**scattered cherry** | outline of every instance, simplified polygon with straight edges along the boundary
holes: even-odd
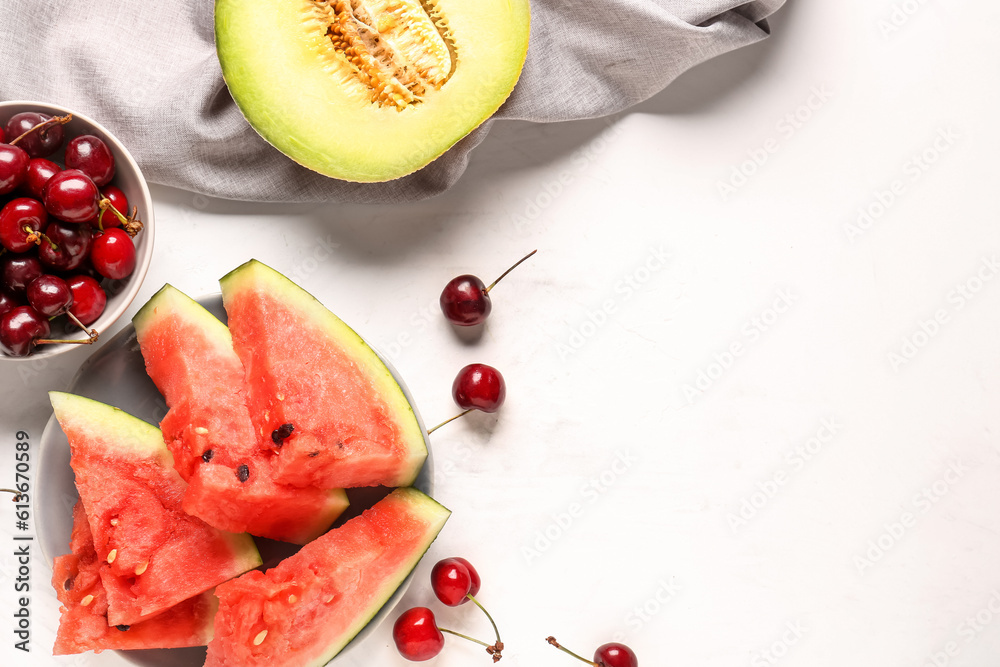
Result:
[[[91,135],[82,135],[74,138],[67,144],[65,155],[65,162],[67,169],[79,169],[89,176],[98,187],[103,187],[111,181],[115,172],[115,159],[107,145],[98,137]]]
[[[432,589],[439,600],[447,606],[455,607],[467,602],[478,593],[481,581],[477,571],[467,560],[455,557],[441,560],[433,567],[431,575]]]
[[[113,279],[123,279],[132,274],[136,264],[136,253],[135,246],[130,236],[123,230],[119,228],[111,228],[101,232],[97,232],[90,253],[90,259],[95,270],[102,276]]]
[[[485,647],[488,654],[492,656],[494,664],[501,659],[503,646],[499,639],[495,645],[489,645],[482,641],[448,629],[438,627],[433,612],[425,607],[416,607],[406,611],[398,618],[393,627],[393,639],[399,653],[405,658],[412,661],[426,661],[438,655],[444,647],[444,633],[452,634]]]
[[[453,398],[462,409],[475,409],[490,413],[496,412],[504,402],[506,394],[506,388],[504,379],[498,370],[490,366],[480,363],[467,365],[460,370],[452,386]]]
[[[67,169],[52,176],[47,183],[43,191],[43,202],[47,211],[56,218],[73,223],[85,223],[96,217],[100,211],[99,204],[100,199],[98,189],[93,180],[82,171],[75,169]]]
[[[0,195],[9,193],[22,184],[26,180],[30,159],[29,155],[20,147],[7,144],[0,144]]]
[[[545,640],[551,645],[578,659],[595,667],[638,667],[638,661],[636,655],[629,647],[616,642],[604,644],[596,650],[592,661],[582,657],[560,645],[555,638],[550,636]]]
[[[42,200],[44,187],[52,176],[63,170],[58,164],[44,158],[33,158],[29,162],[26,178],[22,186],[24,191],[31,197],[38,200]]]
[[[28,303],[41,315],[46,318],[52,318],[68,312],[73,303],[72,293],[66,281],[54,275],[42,275],[28,285],[26,293]]]
[[[104,311],[106,304],[106,295],[104,291],[96,280],[88,276],[77,275],[69,278],[67,282],[73,296],[73,303],[69,312],[74,316],[84,325],[89,325],[96,321]]]
[[[486,320],[492,309],[491,299],[489,293],[492,288],[510,272],[538,251],[534,250],[507,270],[487,287],[479,277],[467,274],[456,277],[447,284],[440,297],[440,305],[446,318],[454,324],[460,326],[471,326],[479,324]]]
[[[4,314],[0,320],[0,348],[5,353],[11,356],[23,357],[28,355],[40,340],[48,336],[50,332],[48,321],[29,306],[19,306]]]
[[[425,607],[418,607],[407,610],[396,621],[393,628],[393,638],[398,651],[405,658],[412,661],[425,661],[437,656],[444,647],[444,636],[438,627],[432,611]]]

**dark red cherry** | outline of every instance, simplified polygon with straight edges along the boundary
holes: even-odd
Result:
[[[128,201],[124,192],[115,186],[109,185],[101,189],[101,196],[108,199],[113,207],[118,211],[124,215],[128,216]],[[121,220],[115,215],[113,211],[109,208],[102,213],[99,218],[99,223],[97,218],[91,221],[92,226],[105,229],[121,226]]]
[[[448,320],[457,326],[471,326],[480,324],[487,319],[492,309],[492,304],[489,293],[496,284],[515,268],[538,251],[532,251],[508,269],[498,278],[487,287],[480,278],[473,275],[465,274],[452,279],[443,290],[439,300],[442,311]]]
[[[26,180],[30,158],[28,154],[19,147],[6,144],[0,144],[0,195],[10,193]]]
[[[77,223],[85,223],[95,218],[99,211],[99,192],[97,186],[84,172],[74,169],[68,169],[51,176],[43,191],[43,202],[48,213],[66,222]]]
[[[453,384],[452,390],[453,398],[462,409],[475,409],[489,413],[496,412],[505,401],[506,391],[505,381],[498,370],[485,364],[470,364],[460,370]]]
[[[474,583],[479,584],[478,572],[473,576],[475,570],[465,559],[453,558],[447,558],[436,563],[431,572],[431,579],[432,589],[438,599],[447,606],[455,607],[469,601],[468,595],[475,595],[479,587],[475,586],[476,591],[473,592]]]
[[[74,138],[67,144],[65,155],[65,162],[67,169],[79,169],[89,176],[98,187],[103,187],[111,181],[115,173],[115,159],[107,145],[98,137],[91,135],[82,135]]]
[[[393,638],[397,649],[402,656],[411,661],[426,661],[438,655],[444,647],[444,634],[438,629],[433,612],[425,607],[418,607],[405,611],[396,621],[393,628]]]
[[[38,340],[47,338],[51,332],[48,321],[29,306],[19,306],[4,314],[0,319],[0,349],[6,354],[11,356],[22,357],[29,355]]]
[[[22,301],[5,290],[0,289],[0,316],[19,306],[24,305]]]
[[[481,323],[488,317],[492,309],[492,303],[483,281],[476,276],[465,274],[452,279],[445,287],[440,298],[440,303],[442,310],[449,321],[460,326],[473,326]]]
[[[132,274],[136,264],[136,250],[131,237],[122,228],[111,228],[101,232],[97,232],[90,253],[91,263],[98,273],[107,278],[116,279],[123,279]]]
[[[6,255],[0,262],[0,285],[15,296],[24,297],[28,285],[44,273],[43,268],[38,258],[34,255]]]
[[[19,140],[16,144],[24,149],[30,157],[45,157],[55,152],[63,145],[64,133],[62,125],[58,123],[52,123],[30,133]],[[10,118],[7,123],[5,130],[8,140],[13,141],[26,132],[36,126],[52,119],[49,115],[36,112],[22,112]]]
[[[600,667],[638,667],[638,663],[636,655],[629,647],[619,643],[608,643],[601,646],[595,651],[594,660]]]
[[[0,209],[0,244],[9,251],[16,253],[23,253],[33,249],[38,245],[39,236],[38,232],[45,228],[48,221],[48,216],[40,201],[25,197],[20,197],[10,201]]]
[[[96,321],[104,311],[106,304],[107,297],[104,291],[96,280],[88,276],[78,276],[71,276],[67,281],[73,296],[73,304],[69,310],[83,325],[89,325]]]
[[[43,198],[43,194],[44,188],[50,178],[63,170],[58,164],[44,158],[32,158],[29,163],[26,179],[22,185],[23,190],[31,197],[40,200]]]
[[[88,225],[80,225],[58,221],[51,221],[43,231],[46,237],[42,242],[38,249],[39,258],[43,265],[58,271],[73,271],[82,265],[88,257],[92,245],[93,229]]]
[[[64,314],[69,310],[73,303],[72,293],[66,281],[54,275],[43,275],[30,283],[26,291],[28,303],[41,315],[46,318],[52,318]]]

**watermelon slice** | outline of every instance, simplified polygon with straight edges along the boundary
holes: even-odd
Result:
[[[215,636],[208,648],[206,667],[311,667],[325,665],[367,624],[415,566],[448,519],[450,512],[422,493],[413,489],[397,489],[370,509],[303,547],[300,551],[266,572],[253,571],[215,589],[221,603],[215,621]]]
[[[49,396],[57,419],[69,441],[77,488],[88,518],[96,553],[103,564],[99,573],[107,595],[109,624],[133,625],[261,564],[260,556],[250,536],[221,532],[180,509],[186,485],[174,469],[172,457],[156,428],[120,410],[86,398],[53,391]]]
[[[201,305],[167,284],[132,318],[148,374],[164,396],[169,409],[160,425],[166,445],[173,455],[175,468],[188,483],[182,509],[219,529],[303,544],[325,532],[349,504],[345,492],[340,489],[297,488],[272,481],[272,448],[260,443],[245,402],[244,368],[232,348],[232,340],[228,328]]]
[[[383,485],[392,487],[412,485],[427,455],[423,431],[407,398],[387,367],[354,331],[306,292],[279,273],[253,259],[221,279],[223,298],[235,349],[245,368],[250,414],[259,435],[275,440],[274,480],[299,487],[346,488]]]
[[[207,645],[213,634],[213,622],[218,599],[209,591],[182,602],[151,619],[129,626],[109,626],[107,598],[99,573],[103,563],[98,559],[88,521],[82,503],[78,502],[73,511],[73,528],[70,545],[72,553],[54,558],[52,584],[62,605],[59,625],[53,651],[54,655],[74,654],[92,650],[98,653],[105,649],[128,650],[132,649],[175,648]]]

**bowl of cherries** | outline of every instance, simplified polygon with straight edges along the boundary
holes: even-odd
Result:
[[[107,129],[84,115],[56,105],[37,102],[0,102],[0,362],[47,357],[94,342],[124,313],[136,295],[149,266],[153,243],[153,212],[147,184],[129,152]]]

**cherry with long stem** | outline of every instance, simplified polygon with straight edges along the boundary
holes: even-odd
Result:
[[[72,114],[68,114],[64,116],[55,116],[47,120],[37,124],[7,143],[10,145],[16,145],[20,140],[34,132],[46,129],[46,128],[57,124],[60,125],[64,125],[72,120]]]
[[[604,644],[595,651],[594,660],[589,660],[562,646],[552,635],[545,639],[549,644],[577,659],[594,667],[638,667],[637,657],[631,649],[623,644],[615,642]]]
[[[442,291],[439,301],[443,313],[450,322],[459,326],[472,326],[480,324],[487,319],[492,309],[492,304],[489,293],[501,280],[522,263],[535,254],[538,250],[533,250],[504,272],[487,287],[479,277],[469,274],[465,274],[452,279]]]

